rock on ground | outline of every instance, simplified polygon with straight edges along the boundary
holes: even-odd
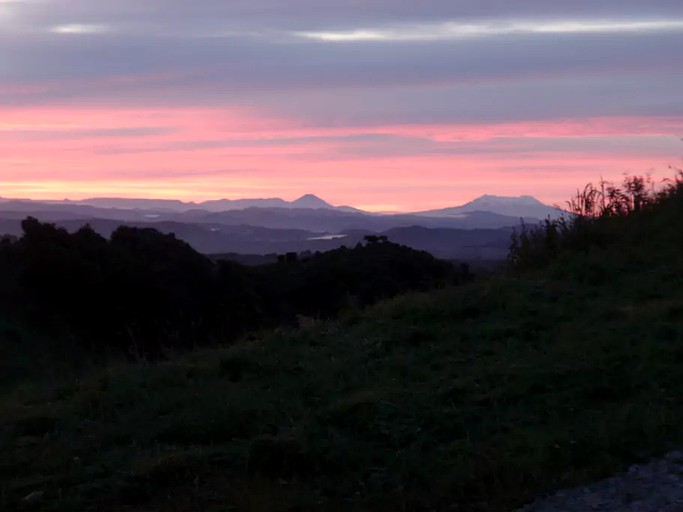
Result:
[[[581,488],[561,491],[551,496],[539,499],[516,512],[590,512],[594,511],[609,512],[683,512],[683,452],[671,452],[663,458],[653,460],[646,464],[632,466],[627,472]]]

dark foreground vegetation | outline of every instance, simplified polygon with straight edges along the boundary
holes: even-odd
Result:
[[[296,254],[283,255],[280,263],[249,267],[227,260],[214,262],[175,237],[150,229],[120,227],[107,240],[87,226],[74,233],[30,218],[23,222],[23,238],[0,242],[0,307],[6,316],[34,326],[54,338],[67,339],[95,353],[127,354],[135,359],[158,359],[176,350],[227,342],[256,329],[295,324],[301,318],[326,318],[346,308],[361,307],[410,290],[426,290],[455,284],[468,279],[468,272],[425,253],[373,238],[353,249],[342,248],[301,258]]]
[[[177,511],[416,510],[508,511],[544,492],[593,480],[683,442],[683,249],[683,186],[677,181],[661,192],[644,192],[641,202],[624,189],[620,208],[575,209],[580,216],[516,233],[509,273],[450,289],[401,296],[361,311],[354,307],[335,320],[311,321],[296,330],[280,329],[225,348],[197,351],[154,364],[120,364],[75,375],[57,364],[5,387],[0,405],[0,509]],[[40,339],[16,333],[2,341],[3,356],[17,354],[26,346],[40,346]],[[583,202],[592,188],[576,197]]]

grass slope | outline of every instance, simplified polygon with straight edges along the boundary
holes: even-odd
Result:
[[[218,511],[333,510],[509,510],[544,492],[589,481],[683,442],[683,244],[673,221],[679,210],[663,211],[655,216],[620,221],[610,243],[559,256],[555,265],[519,277],[503,276],[449,290],[401,297],[336,321],[317,323],[295,331],[275,332],[227,349],[192,353],[158,365],[120,365],[63,383],[15,385],[0,397],[0,509],[89,510],[214,510]]]

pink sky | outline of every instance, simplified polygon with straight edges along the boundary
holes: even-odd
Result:
[[[531,194],[548,203],[562,204],[575,188],[600,177],[619,180],[624,172],[665,174],[667,164],[678,164],[679,144],[674,134],[683,132],[683,119],[662,117],[606,117],[533,122],[458,124],[419,124],[323,127],[307,126],[304,120],[271,118],[259,112],[244,109],[184,108],[46,108],[4,108],[0,113],[0,190],[3,197],[29,197],[37,199],[76,199],[95,196],[174,198],[189,200],[279,196],[290,200],[310,191],[335,204],[350,204],[371,210],[417,210],[460,204],[482,194],[512,195]],[[388,150],[366,153],[367,147],[376,148],[382,140],[392,142]],[[396,151],[401,142],[406,141],[406,151]]]
[[[423,0],[414,3],[389,0],[213,0],[146,2],[135,0],[0,0],[0,196],[48,199],[118,196],[192,200],[275,196],[290,200],[310,192],[328,201],[378,211],[409,211],[459,205],[482,194],[533,195],[548,203],[561,205],[578,187],[601,178],[620,180],[623,173],[649,173],[662,178],[683,163],[683,94],[683,2],[679,0],[603,0],[588,2],[521,0]]]

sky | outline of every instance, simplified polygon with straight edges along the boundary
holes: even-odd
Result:
[[[459,205],[482,194],[532,195],[550,204],[563,204],[576,188],[601,177],[619,181],[624,173],[649,173],[662,178],[683,163],[683,0],[671,0],[123,0],[0,0],[0,196],[48,199],[112,196],[200,200],[220,198],[279,197],[290,199],[312,192],[335,204],[349,204],[374,211],[407,211]]]

